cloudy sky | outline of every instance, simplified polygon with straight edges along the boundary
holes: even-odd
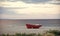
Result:
[[[60,5],[60,0],[0,0],[0,19],[60,19],[60,15],[59,17],[60,13],[60,9],[59,11]]]

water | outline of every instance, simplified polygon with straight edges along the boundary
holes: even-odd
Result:
[[[12,20],[14,19],[6,20],[8,19],[1,20],[0,18],[0,32],[3,33],[11,33],[9,34],[17,33],[21,33],[19,32],[24,33],[33,33],[31,32],[36,33],[41,33],[47,30],[51,30],[49,29],[54,30],[60,30],[60,19],[20,19],[16,20],[18,19]],[[38,24],[42,24],[43,26],[41,28],[37,29],[27,29],[25,25],[27,24],[25,23]]]

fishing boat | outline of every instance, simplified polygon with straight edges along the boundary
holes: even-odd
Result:
[[[26,27],[29,29],[38,29],[43,26],[40,24],[26,24]]]

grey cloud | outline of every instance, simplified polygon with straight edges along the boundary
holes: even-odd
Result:
[[[49,3],[51,4],[60,5],[60,0],[53,0]]]
[[[46,4],[47,2],[51,2],[49,3],[48,4],[55,4],[60,5],[60,2],[57,1],[60,1],[60,0],[19,0],[24,2],[27,3],[31,3],[35,4],[42,3]],[[52,2],[49,1],[53,1],[53,3]],[[56,3],[57,2],[59,3]]]
[[[26,3],[42,3],[47,2],[52,0],[20,0]]]
[[[60,5],[60,3],[58,2],[59,3],[54,2],[56,3],[49,2],[51,3],[47,3],[48,2],[51,1],[60,1],[60,0],[0,0],[1,1],[6,1],[15,2],[20,1],[30,4],[30,3],[35,4],[41,3],[46,4],[46,3],[48,4],[55,4]]]
[[[0,0],[1,1],[12,1],[10,2],[22,1],[26,3],[42,3],[43,2],[44,3],[45,2],[52,1],[50,0]]]
[[[43,4],[46,4],[47,2],[49,2],[49,1],[60,1],[60,0],[19,0],[25,2],[25,3],[33,3],[33,4],[43,3]],[[55,2],[55,3],[50,2],[50,4],[57,4],[57,5],[60,5],[60,3],[59,2],[57,3]],[[48,3],[49,4],[49,3]]]
[[[0,0],[1,1],[6,1],[4,0]]]
[[[49,3],[51,4],[60,5],[60,3]]]
[[[10,15],[15,14],[14,11],[12,11],[2,7],[0,7],[0,14],[12,14]]]
[[[60,0],[51,0],[54,1],[60,1]]]
[[[4,7],[7,9],[24,9],[29,7]]]
[[[53,0],[51,1],[47,2],[50,4],[60,5],[60,0]]]
[[[28,15],[26,14],[22,13],[18,14],[14,12],[17,12],[11,9],[21,9],[16,7],[15,8],[13,7],[14,8],[10,7],[0,7],[0,14],[4,14],[11,15]]]

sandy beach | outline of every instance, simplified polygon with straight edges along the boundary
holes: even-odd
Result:
[[[2,32],[0,33],[4,33],[7,34],[7,33],[11,34],[20,33],[42,33],[47,31],[48,30],[60,30],[60,27],[48,27],[44,26],[38,29],[27,29],[26,26],[6,26],[2,27],[0,31]]]

